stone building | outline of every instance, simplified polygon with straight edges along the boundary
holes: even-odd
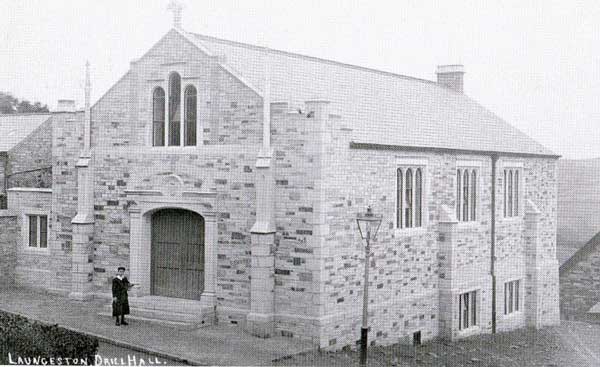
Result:
[[[560,159],[557,167],[559,175],[558,192],[557,253],[560,265],[565,262],[594,237],[600,230],[600,189],[597,184],[600,180],[600,158],[575,160],[571,159]]]
[[[335,349],[359,340],[362,301],[364,253],[355,218],[369,206],[384,218],[370,257],[369,301],[370,339],[381,345],[401,340],[461,337],[528,326],[540,327],[558,323],[558,267],[556,259],[556,155],[464,95],[462,65],[440,66],[435,82],[186,32],[176,25],[129,69],[99,101],[83,111],[51,114],[52,191],[8,189],[8,204],[0,234],[2,251],[13,251],[17,259],[12,273],[17,284],[43,288],[81,300],[110,296],[110,282],[117,266],[127,266],[131,282],[139,284],[131,300],[134,315],[192,324],[231,323],[259,336],[281,335],[311,340],[317,346]],[[89,76],[85,97],[89,107]],[[13,266],[5,260],[3,270]]]
[[[582,160],[560,160],[558,167],[559,174],[558,191],[558,209],[557,248],[560,265],[560,294],[561,312],[564,318],[598,322],[600,313],[600,287],[599,265],[600,261],[600,191],[597,184],[600,179],[600,159],[584,159]]]

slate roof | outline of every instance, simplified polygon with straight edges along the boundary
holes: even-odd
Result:
[[[271,65],[271,101],[289,102],[294,106],[301,106],[305,100],[324,99],[332,102],[333,113],[339,114],[354,127],[353,142],[385,145],[519,153],[556,156],[554,153],[489,111],[467,96],[441,86],[435,82],[297,54],[190,33],[185,33],[195,43],[219,57],[220,62],[257,88],[264,90],[264,63],[268,52]]]
[[[40,126],[51,118],[51,114],[0,114],[0,152],[5,152],[10,150]]]

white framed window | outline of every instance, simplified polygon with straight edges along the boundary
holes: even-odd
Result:
[[[418,228],[423,226],[424,217],[423,202],[424,204],[425,171],[423,166],[415,165],[406,165],[397,168],[396,173],[396,228]]]
[[[504,190],[503,197],[504,198],[503,215],[506,218],[517,217],[520,215],[521,197],[521,193],[520,189],[521,185],[521,168],[505,168],[503,171],[503,183],[504,181],[503,190]]]
[[[197,90],[195,85],[187,83],[184,86],[183,79],[178,71],[173,71],[169,73],[166,85],[153,85],[152,90],[152,137],[151,142],[153,146],[196,146],[198,140],[198,115]]]
[[[520,310],[520,296],[522,293],[520,288],[521,284],[521,280],[515,280],[504,283],[504,314],[506,315],[511,314]]]
[[[477,220],[478,200],[478,169],[472,168],[461,167],[456,169],[456,216],[457,220],[462,222],[475,221]]]
[[[43,249],[48,247],[48,219],[47,215],[31,214],[26,215],[27,221],[27,226],[26,224],[27,232],[27,243],[28,247],[35,248],[39,248]]]
[[[458,316],[459,326],[459,330],[464,330],[478,325],[478,291],[476,290],[471,291],[459,294],[459,312]]]

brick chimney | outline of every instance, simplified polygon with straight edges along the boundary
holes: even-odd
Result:
[[[460,93],[463,93],[464,81],[463,83],[464,67],[465,66],[457,64],[458,65],[439,65],[436,72],[437,76],[437,83],[443,86],[453,90]]]
[[[59,99],[57,105],[55,112],[75,112],[76,109],[75,104],[75,100],[69,99]]]

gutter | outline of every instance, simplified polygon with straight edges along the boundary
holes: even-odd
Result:
[[[490,259],[490,273],[492,280],[492,334],[496,334],[496,321],[497,317],[496,302],[496,286],[495,263],[496,259],[495,255],[496,235],[496,168],[498,157],[497,153],[491,156],[491,202],[490,225],[491,223],[490,232],[490,242],[491,246]]]
[[[462,154],[485,155],[489,156],[500,155],[511,157],[538,158],[552,158],[557,159],[561,157],[560,155],[539,153],[524,153],[499,151],[477,150],[467,149],[418,146],[392,145],[369,143],[364,143],[351,141],[349,145],[351,149],[387,150],[396,151],[421,152],[427,152],[453,154]]]

